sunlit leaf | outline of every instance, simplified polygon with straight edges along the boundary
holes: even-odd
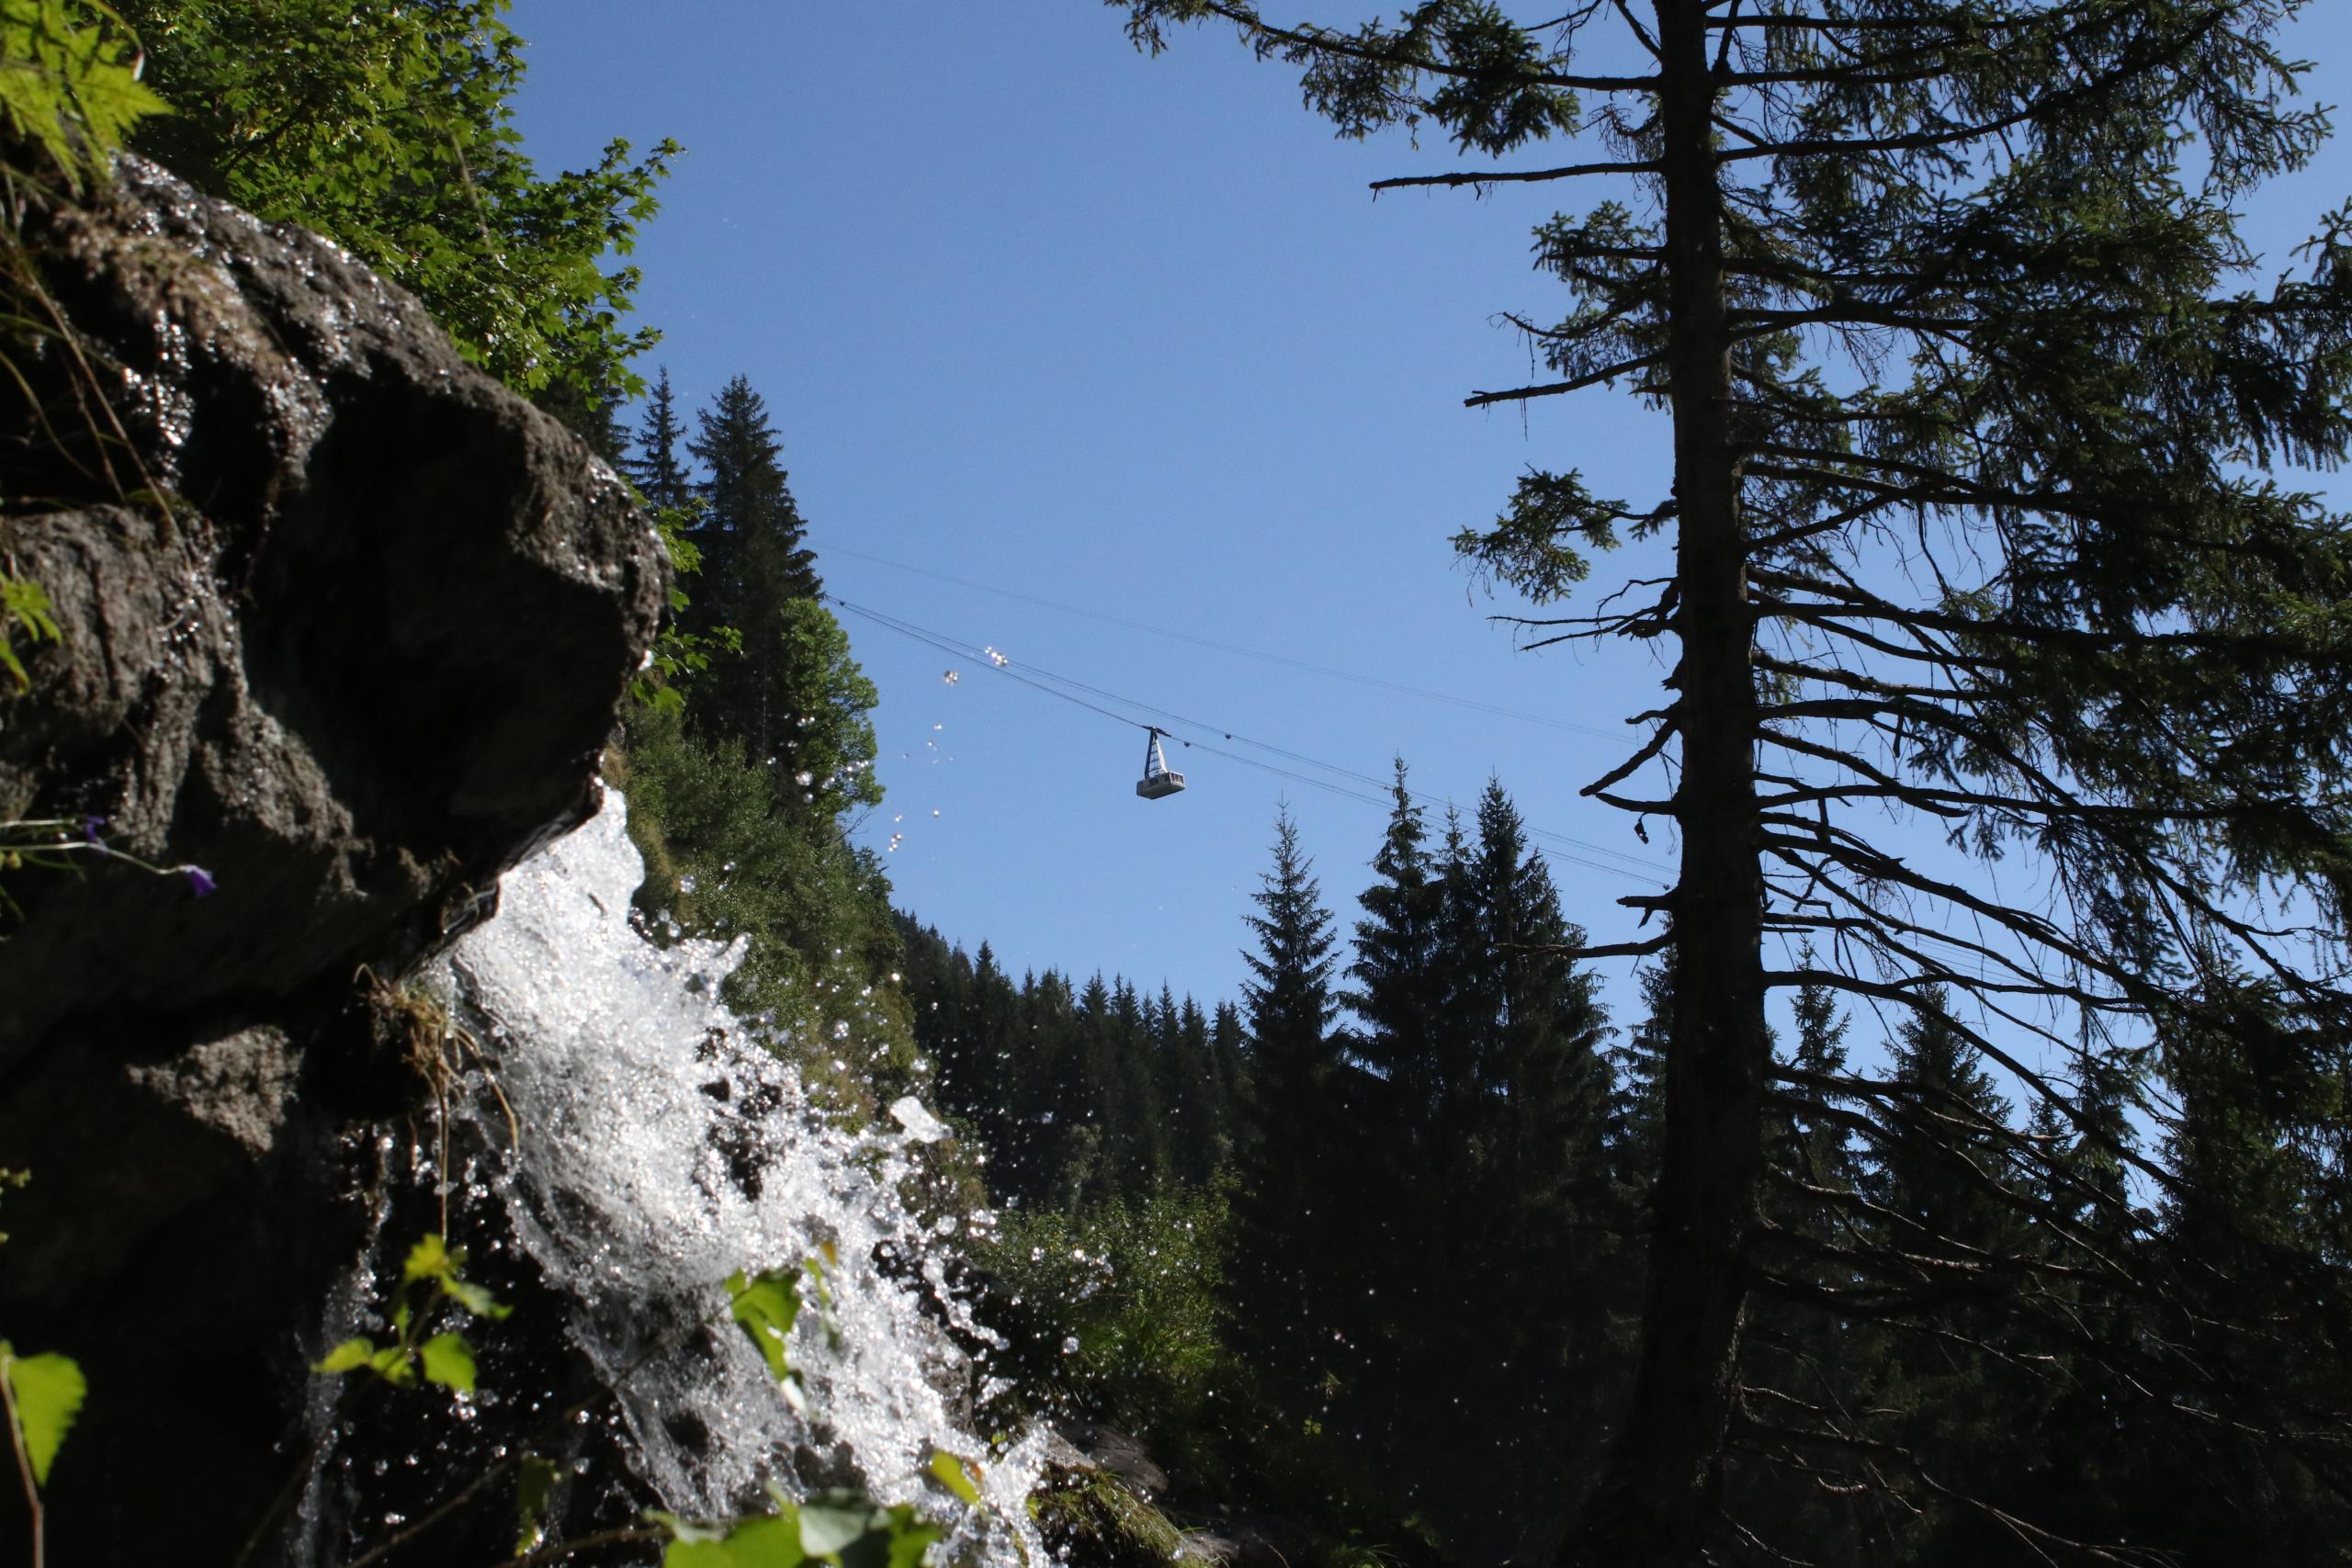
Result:
[[[436,1233],[428,1233],[413,1247],[404,1262],[403,1276],[406,1280],[443,1280],[453,1276],[458,1262],[448,1251],[444,1237]]]
[[[935,1450],[930,1462],[931,1472],[956,1496],[968,1505],[978,1506],[981,1502],[977,1467],[959,1456],[943,1450]]]
[[[761,1352],[773,1377],[782,1382],[791,1372],[786,1351],[789,1333],[800,1309],[797,1274],[769,1271],[750,1278],[739,1270],[725,1281],[730,1296],[730,1314]]]
[[[76,1361],[53,1352],[18,1359],[6,1342],[0,1342],[0,1375],[6,1379],[15,1417],[37,1484],[46,1486],[51,1465],[86,1396],[86,1382]]]
[[[694,1530],[695,1540],[682,1535],[664,1551],[663,1568],[797,1568],[807,1560],[797,1517],[787,1514],[759,1517],[739,1523],[721,1539],[713,1540],[706,1530]],[[674,1530],[684,1528],[678,1521],[664,1518]]]
[[[449,1332],[433,1337],[421,1347],[424,1374],[427,1381],[470,1396],[476,1388],[476,1367],[469,1346],[459,1334]]]
[[[450,1276],[441,1281],[443,1292],[457,1302],[471,1315],[495,1320],[510,1317],[513,1310],[511,1306],[499,1303],[485,1287]]]
[[[499,1303],[487,1289],[463,1279],[458,1272],[465,1259],[462,1251],[451,1252],[439,1234],[428,1234],[413,1247],[403,1265],[403,1277],[408,1281],[430,1280],[437,1283],[443,1294],[453,1300],[471,1315],[500,1320],[511,1314],[512,1308]]]
[[[313,1371],[322,1373],[341,1373],[368,1366],[378,1351],[371,1339],[362,1337],[346,1339],[334,1348],[322,1360],[313,1364]]]

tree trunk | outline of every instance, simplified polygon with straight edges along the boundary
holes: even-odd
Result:
[[[1732,424],[1732,382],[1724,284],[1723,209],[1710,117],[1714,98],[1702,0],[1655,0],[1664,84],[1661,102],[1676,494],[1679,505],[1677,710],[1684,764],[1674,804],[1682,839],[1680,876],[1672,908],[1676,981],[1665,1072],[1666,1107],[1662,1167],[1655,1190],[1640,1359],[1631,1398],[1602,1483],[1570,1526],[1557,1561],[1581,1568],[1679,1568],[1697,1555],[1716,1523],[1723,1444],[1733,1399],[1746,1292],[1744,1258],[1761,1161],[1760,1115],[1768,1053],[1760,949],[1762,891],[1757,852],[1753,757],[1758,724],[1751,665],[1753,633]]]

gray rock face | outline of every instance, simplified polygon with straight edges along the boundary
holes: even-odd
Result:
[[[15,876],[8,887],[26,910],[0,945],[0,1071],[64,1019],[185,1016],[208,1007],[266,1007],[364,962],[394,970],[465,919],[498,872],[550,829],[578,820],[619,691],[655,627],[661,581],[657,547],[617,479],[553,421],[465,365],[415,301],[314,236],[268,227],[133,161],[108,206],[52,215],[41,238],[49,289],[115,364],[116,412],[136,458],[104,451],[122,486],[176,495],[169,507],[125,505],[46,452],[17,408],[0,439],[25,456],[14,494],[86,494],[89,504],[0,525],[14,569],[47,588],[64,637],[40,655],[32,694],[0,708],[0,818],[103,816],[108,840],[160,863],[196,863],[218,880],[213,897],[102,864],[85,879]],[[68,356],[51,351],[31,367],[54,384],[68,380]],[[82,458],[100,455],[71,419],[52,415]],[[68,386],[41,388],[52,412],[72,407]]]
[[[34,400],[0,378],[0,567],[47,590],[62,637],[28,651],[33,690],[0,702],[0,820],[102,818],[106,842],[162,866],[201,865],[218,891],[85,855],[83,873],[0,871],[19,912],[0,912],[0,1168],[30,1168],[33,1185],[9,1196],[0,1262],[0,1335],[82,1359],[92,1398],[54,1477],[51,1562],[232,1560],[285,1482],[323,1292],[355,1259],[368,1222],[350,1133],[420,1092],[354,1008],[361,975],[390,977],[482,914],[500,871],[586,814],[617,700],[654,632],[663,588],[659,547],[619,480],[557,423],[466,365],[416,302],[328,243],[202,197],[154,167],[126,159],[112,192],[27,220],[26,248],[84,350],[10,348]]]

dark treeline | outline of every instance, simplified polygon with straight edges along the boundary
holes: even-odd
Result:
[[[1107,1201],[1146,1199],[1177,1186],[1204,1186],[1232,1161],[1243,1024],[1230,1003],[1205,1013],[1192,998],[1145,995],[1127,980],[1094,976],[1078,987],[1054,970],[1012,981],[983,942],[975,959],[902,913],[904,991],[914,1010],[916,1037],[933,1064],[935,1102],[962,1123],[985,1155],[990,1192],[1007,1204],[1078,1210]]]
[[[1657,1060],[1673,1002],[1667,963],[1643,969],[1639,1015],[1611,1024],[1546,865],[1501,786],[1435,823],[1406,790],[1400,763],[1393,809],[1346,940],[1286,814],[1252,911],[1242,1002],[1212,1010],[1118,979],[1006,975],[985,944],[975,958],[901,914],[907,994],[941,1107],[967,1130],[1005,1213],[999,1304],[1074,1413],[1133,1426],[1204,1487],[1452,1562],[1501,1562],[1536,1547],[1559,1490],[1597,1481],[1633,1366],[1661,1111]],[[1939,990],[1912,1009],[1853,1017],[1815,986],[1800,991],[1781,1039],[1753,1319],[1723,1529],[1725,1561],[1770,1561],[1769,1546],[1821,1564],[2024,1564],[2093,1544],[2128,1563],[2239,1562],[2245,1508],[2267,1515],[2266,1562],[2331,1562],[2348,1523],[2344,1505],[2293,1463],[2248,1441],[2187,1441],[2149,1406],[2194,1399],[2185,1388],[2117,1389],[2133,1327],[2091,1299],[2107,1210],[2153,1201],[2165,1244],[2237,1278],[2254,1256],[2313,1245],[2269,1230],[2334,1226],[2325,1170],[2231,1087],[2216,1082],[2168,1115],[2150,1112],[2128,1059],[2084,1055],[2072,1110],[2020,1121]],[[1847,1463],[1792,1458],[1781,1432],[1827,1406],[1868,1432]],[[2138,1196],[2109,1141],[2179,1170],[2171,1196]],[[2314,1393],[2343,1380],[2339,1360],[2279,1344]],[[2052,1314],[2012,1311],[2003,1275],[2030,1270]],[[2224,1221],[2256,1172],[2274,1201]],[[1883,1086],[1868,1102],[1841,1087],[1860,1079]],[[2097,1345],[2052,1325],[2095,1328]]]

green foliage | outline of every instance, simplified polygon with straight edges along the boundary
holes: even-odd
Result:
[[[797,1568],[808,1555],[801,1543],[797,1518],[789,1513],[745,1519],[723,1530],[684,1532],[664,1550],[662,1568]]]
[[[50,614],[51,603],[45,591],[39,582],[0,572],[0,665],[19,694],[29,689],[30,679],[14,641],[20,635],[29,643],[58,640],[60,632]]]
[[[38,144],[75,191],[104,174],[106,159],[144,117],[168,112],[166,104],[140,79],[140,48],[119,15],[99,0],[0,0],[0,117],[14,134]]]
[[[798,1272],[763,1271],[752,1277],[738,1271],[724,1282],[729,1296],[729,1314],[759,1351],[773,1376],[779,1383],[793,1375],[786,1352],[790,1334],[801,1307]]]
[[[782,649],[767,699],[789,721],[776,751],[776,786],[797,812],[828,820],[855,807],[880,806],[884,791],[873,769],[879,747],[868,715],[879,701],[878,691],[853,660],[848,637],[829,610],[813,599],[797,599],[779,607],[769,628]]]
[[[464,1253],[448,1247],[443,1235],[429,1233],[413,1247],[403,1262],[401,1281],[395,1293],[391,1315],[395,1339],[380,1346],[368,1337],[354,1337],[334,1346],[312,1370],[331,1375],[366,1371],[392,1387],[411,1386],[419,1378],[469,1398],[475,1392],[477,1371],[469,1344],[454,1328],[428,1335],[428,1329],[453,1305],[463,1316],[496,1320],[510,1316],[513,1308],[498,1303],[484,1287],[462,1278]]]
[[[1069,1559],[1106,1568],[1171,1568],[1186,1560],[1182,1534],[1165,1515],[1107,1472],[1076,1472],[1052,1475],[1031,1500],[1032,1512],[1044,1538]]]
[[[465,1259],[462,1250],[450,1250],[442,1235],[431,1232],[414,1245],[403,1264],[403,1281],[427,1286],[454,1302],[469,1315],[500,1320],[511,1314],[512,1309],[496,1302],[485,1288],[464,1280],[459,1272]]]
[[[906,1504],[883,1506],[852,1494],[828,1493],[798,1504],[771,1488],[776,1513],[745,1517],[724,1527],[693,1526],[666,1516],[654,1516],[671,1528],[675,1537],[664,1551],[662,1568],[793,1568],[812,1560],[845,1568],[915,1568],[944,1532]]]
[[[697,598],[676,617],[682,635],[704,654],[690,728],[706,738],[739,739],[768,769],[775,801],[786,815],[820,824],[854,807],[877,805],[882,795],[872,771],[876,745],[868,716],[879,698],[851,656],[848,638],[820,601],[822,590],[780,458],[782,445],[757,391],[738,375],[697,417],[697,434],[684,445],[707,469],[690,510],[683,494],[677,503],[690,517],[689,536],[700,552]],[[677,495],[684,479],[673,448],[678,430],[664,382],[641,434],[643,454],[632,467],[650,485]]]
[[[84,1403],[87,1385],[76,1361],[54,1352],[20,1357],[6,1341],[0,1340],[0,1391],[6,1392],[8,1416],[37,1484],[46,1487],[54,1461]]]
[[[517,1474],[515,1557],[527,1556],[546,1541],[548,1517],[554,1503],[556,1486],[561,1475],[561,1468],[553,1461],[537,1454],[525,1454],[519,1461]]]
[[[678,714],[639,709],[628,718],[625,751],[607,773],[628,793],[630,832],[648,861],[648,882],[638,897],[640,907],[675,921],[678,934],[750,938],[747,956],[727,983],[726,998],[742,1016],[764,1021],[769,1041],[802,1066],[809,1080],[846,1109],[866,1112],[920,1087],[905,1002],[889,988],[900,945],[888,914],[887,884],[876,858],[846,843],[837,824],[789,818],[777,808],[767,769],[748,760],[740,739],[707,739],[688,732]]]
[[[187,179],[268,220],[299,222],[335,239],[383,275],[416,293],[469,358],[524,393],[564,392],[586,407],[639,389],[627,365],[656,334],[622,328],[639,278],[634,267],[602,268],[604,257],[630,251],[638,228],[656,212],[655,190],[679,149],[666,141],[642,160],[619,140],[589,169],[543,178],[522,151],[511,107],[523,74],[522,42],[502,20],[506,0],[409,0],[409,4],[353,6],[345,0],[128,0],[120,8],[146,46],[153,85],[182,113],[146,124],[133,143]]]
[[[639,431],[637,456],[624,457],[620,465],[638,490],[667,554],[672,571],[668,607],[648,666],[632,682],[633,699],[663,713],[683,713],[686,688],[717,660],[741,654],[742,634],[730,625],[709,625],[700,631],[687,629],[693,603],[680,580],[701,572],[704,558],[695,536],[704,525],[707,505],[693,488],[678,456],[684,438],[667,368],[662,369],[649,393],[647,412]]]
[[[935,1069],[928,1102],[956,1120],[983,1160],[991,1190],[1007,1201],[1075,1207],[1115,1196],[1144,1197],[1172,1184],[1204,1184],[1231,1156],[1240,1029],[1227,1007],[1216,1023],[1189,998],[1180,1003],[1165,986],[1157,998],[1143,997],[1126,979],[1091,980],[1079,992],[1057,972],[1026,976],[1018,984],[1000,968],[986,942],[974,959],[908,917],[899,916],[904,994],[911,1007],[918,1043]]]
[[[460,1334],[446,1331],[424,1341],[418,1348],[418,1358],[425,1381],[470,1398],[476,1388],[476,1367],[469,1345]]]
[[[1246,1381],[1227,1343],[1232,1309],[1225,1259],[1232,1224],[1229,1182],[1136,1199],[1116,1198],[1077,1213],[1050,1209],[1009,1211],[1001,1216],[999,1235],[979,1252],[1031,1377],[1074,1398],[1078,1406],[1144,1436],[1166,1438],[1179,1453],[1219,1418],[1218,1401],[1238,1415]]]

